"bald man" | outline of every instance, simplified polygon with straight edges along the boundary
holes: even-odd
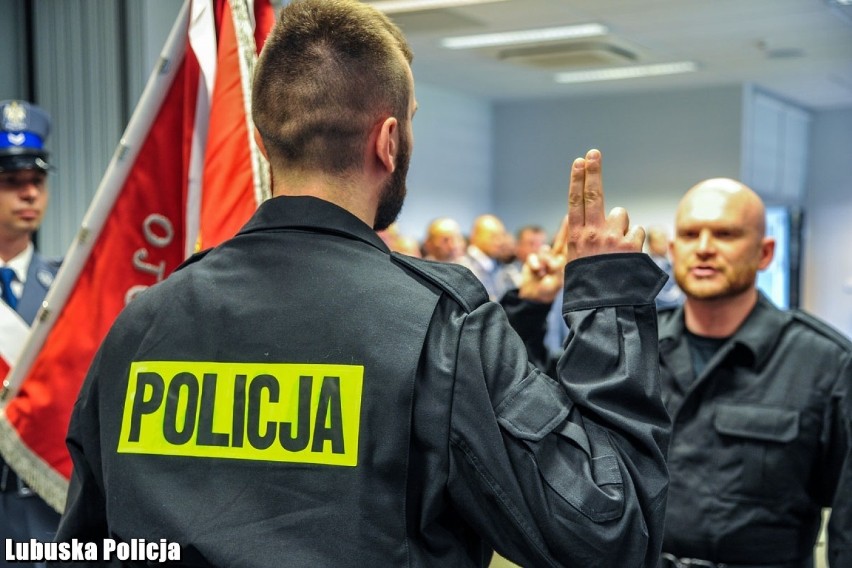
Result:
[[[476,218],[471,229],[470,242],[465,254],[457,262],[470,269],[483,284],[491,300],[497,301],[509,290],[514,288],[515,284],[505,266],[500,259],[507,233],[503,222],[497,217],[487,213]]]
[[[822,508],[832,508],[828,532],[829,567],[852,567],[852,458],[849,453],[852,407],[852,346],[847,338],[809,314],[796,310],[780,311],[756,287],[757,273],[770,265],[776,242],[765,234],[765,208],[757,193],[732,179],[709,179],[687,191],[677,209],[675,235],[670,247],[675,277],[686,298],[682,306],[657,313],[663,399],[674,425],[668,456],[670,479],[661,568],[812,568]],[[552,367],[555,361],[545,359],[542,338],[545,311],[530,301],[504,305],[511,324],[521,335],[533,360]]]
[[[852,382],[852,347],[847,339],[816,318],[800,311],[781,312],[756,287],[757,273],[770,265],[775,249],[775,241],[765,234],[765,209],[758,194],[732,179],[709,179],[687,191],[676,212],[676,235],[670,247],[676,281],[685,294],[684,306],[658,314],[663,397],[675,425],[668,460],[671,475],[662,566],[741,566],[769,568],[811,568],[822,508],[832,507],[828,546],[830,567],[852,567],[852,461],[849,450],[849,387]]]
[[[464,240],[459,223],[454,219],[447,217],[442,217],[432,221],[427,230],[427,235],[423,245],[426,259],[446,262],[454,262],[464,254]]]

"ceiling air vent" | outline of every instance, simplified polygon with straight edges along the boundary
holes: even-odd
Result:
[[[622,47],[606,42],[572,42],[566,43],[521,47],[502,50],[497,53],[498,59],[520,65],[550,70],[583,67],[603,67],[635,63],[638,59],[636,53]]]
[[[429,10],[392,14],[388,16],[402,29],[405,34],[437,33],[444,34],[464,30],[483,28],[483,23],[449,9]]]

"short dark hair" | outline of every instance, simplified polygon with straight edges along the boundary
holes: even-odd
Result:
[[[275,26],[266,41],[255,71],[252,94],[253,118],[274,167],[339,174],[360,166],[370,128],[384,116],[394,116],[402,123],[407,122],[411,93],[408,65],[412,59],[412,53],[399,28],[372,6],[353,0],[295,0],[281,10]]]
[[[545,233],[546,235],[546,230],[542,226],[538,225],[526,225],[517,230],[516,238],[520,240],[524,234],[524,233],[528,232],[537,233]]]

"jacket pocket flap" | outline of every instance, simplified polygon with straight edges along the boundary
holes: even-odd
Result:
[[[565,419],[572,405],[566,394],[556,382],[535,370],[513,388],[495,410],[499,423],[516,438],[532,441],[539,441]]]
[[[798,435],[799,427],[799,415],[797,411],[782,408],[753,405],[731,404],[721,404],[717,406],[714,418],[714,427],[718,433],[727,435],[774,442],[788,442],[792,440]]]

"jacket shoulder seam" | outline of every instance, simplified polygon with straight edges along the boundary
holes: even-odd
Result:
[[[396,253],[392,253],[391,258],[395,262],[436,286],[448,295],[468,313],[487,302],[488,298],[483,286],[469,270],[461,265],[417,259]]]

